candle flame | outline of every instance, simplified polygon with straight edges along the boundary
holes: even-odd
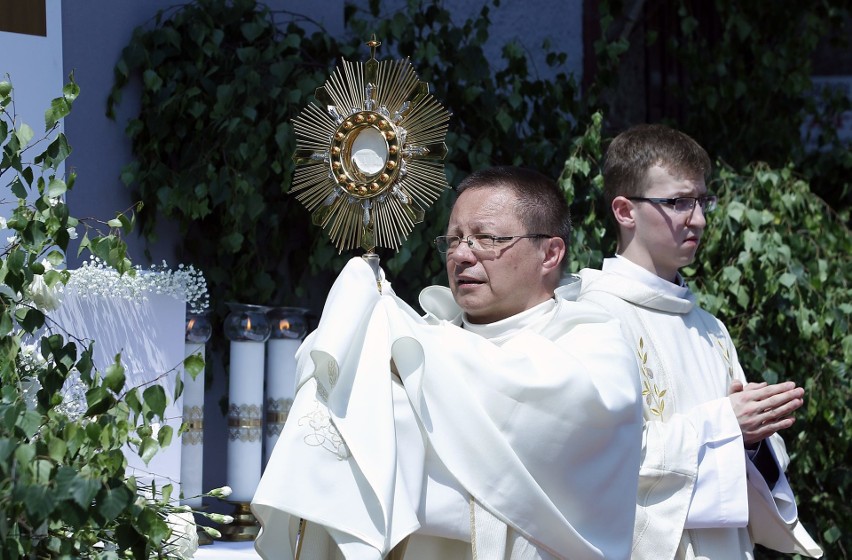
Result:
[[[186,328],[188,332],[192,330],[194,326],[195,320],[193,317],[192,319],[190,319],[186,327]]]
[[[250,317],[247,317],[246,322],[246,330],[251,331],[252,328],[251,321]]]
[[[291,326],[290,325],[289,321],[285,320],[287,319],[281,319],[279,323],[279,330],[282,331],[289,331]]]

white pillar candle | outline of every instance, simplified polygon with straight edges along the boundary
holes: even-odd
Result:
[[[299,339],[270,338],[267,343],[266,386],[265,465],[268,461],[287,419],[292,404],[295,391],[295,385],[296,363],[295,354],[301,343]]]
[[[230,366],[228,427],[229,431],[227,481],[232,490],[229,500],[237,502],[250,502],[259,483],[262,469],[262,423],[261,412],[263,405],[264,379],[264,342],[232,340],[230,344]]]
[[[180,481],[183,498],[182,503],[196,508],[202,505],[203,454],[204,400],[204,371],[202,370],[194,379],[184,371],[183,412],[183,422],[187,424],[187,431],[182,434],[181,477]],[[189,342],[185,344],[186,357],[198,354],[205,360],[205,344]]]

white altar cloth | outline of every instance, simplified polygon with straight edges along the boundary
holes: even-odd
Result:
[[[260,560],[260,557],[255,550],[253,541],[234,542],[222,541],[216,541],[210,545],[200,546],[193,558],[197,560]]]

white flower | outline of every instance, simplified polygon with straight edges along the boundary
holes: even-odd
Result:
[[[43,311],[50,311],[58,308],[62,300],[60,291],[55,288],[48,286],[44,280],[43,274],[35,274],[28,288],[29,297],[36,307]]]
[[[0,216],[0,229],[6,229],[7,227],[7,221],[5,217]]]
[[[67,230],[70,239],[72,240],[77,239],[78,235],[76,229],[73,227],[68,227]]]
[[[209,492],[210,496],[218,498],[225,498],[231,495],[232,491],[230,487],[226,485],[215,489]]]
[[[228,524],[233,523],[234,519],[233,516],[223,514],[213,513],[208,513],[210,514],[205,514],[210,520],[216,523],[223,524]]]
[[[199,526],[211,537],[215,539],[218,539],[222,537],[222,536],[221,532],[214,528],[203,525]]]
[[[169,539],[169,548],[168,552],[186,560],[192,559],[198,549],[198,538],[197,529],[192,512],[177,512],[168,514],[166,521],[172,531],[171,537]]]

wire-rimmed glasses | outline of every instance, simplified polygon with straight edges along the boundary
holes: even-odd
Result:
[[[542,234],[538,233],[517,235],[500,236],[484,233],[478,234],[471,234],[463,238],[458,236],[439,236],[434,239],[434,244],[437,250],[443,254],[452,254],[459,246],[462,242],[466,243],[472,251],[485,252],[492,251],[499,248],[503,245],[514,239],[523,238],[549,238],[554,236],[547,234]]]

